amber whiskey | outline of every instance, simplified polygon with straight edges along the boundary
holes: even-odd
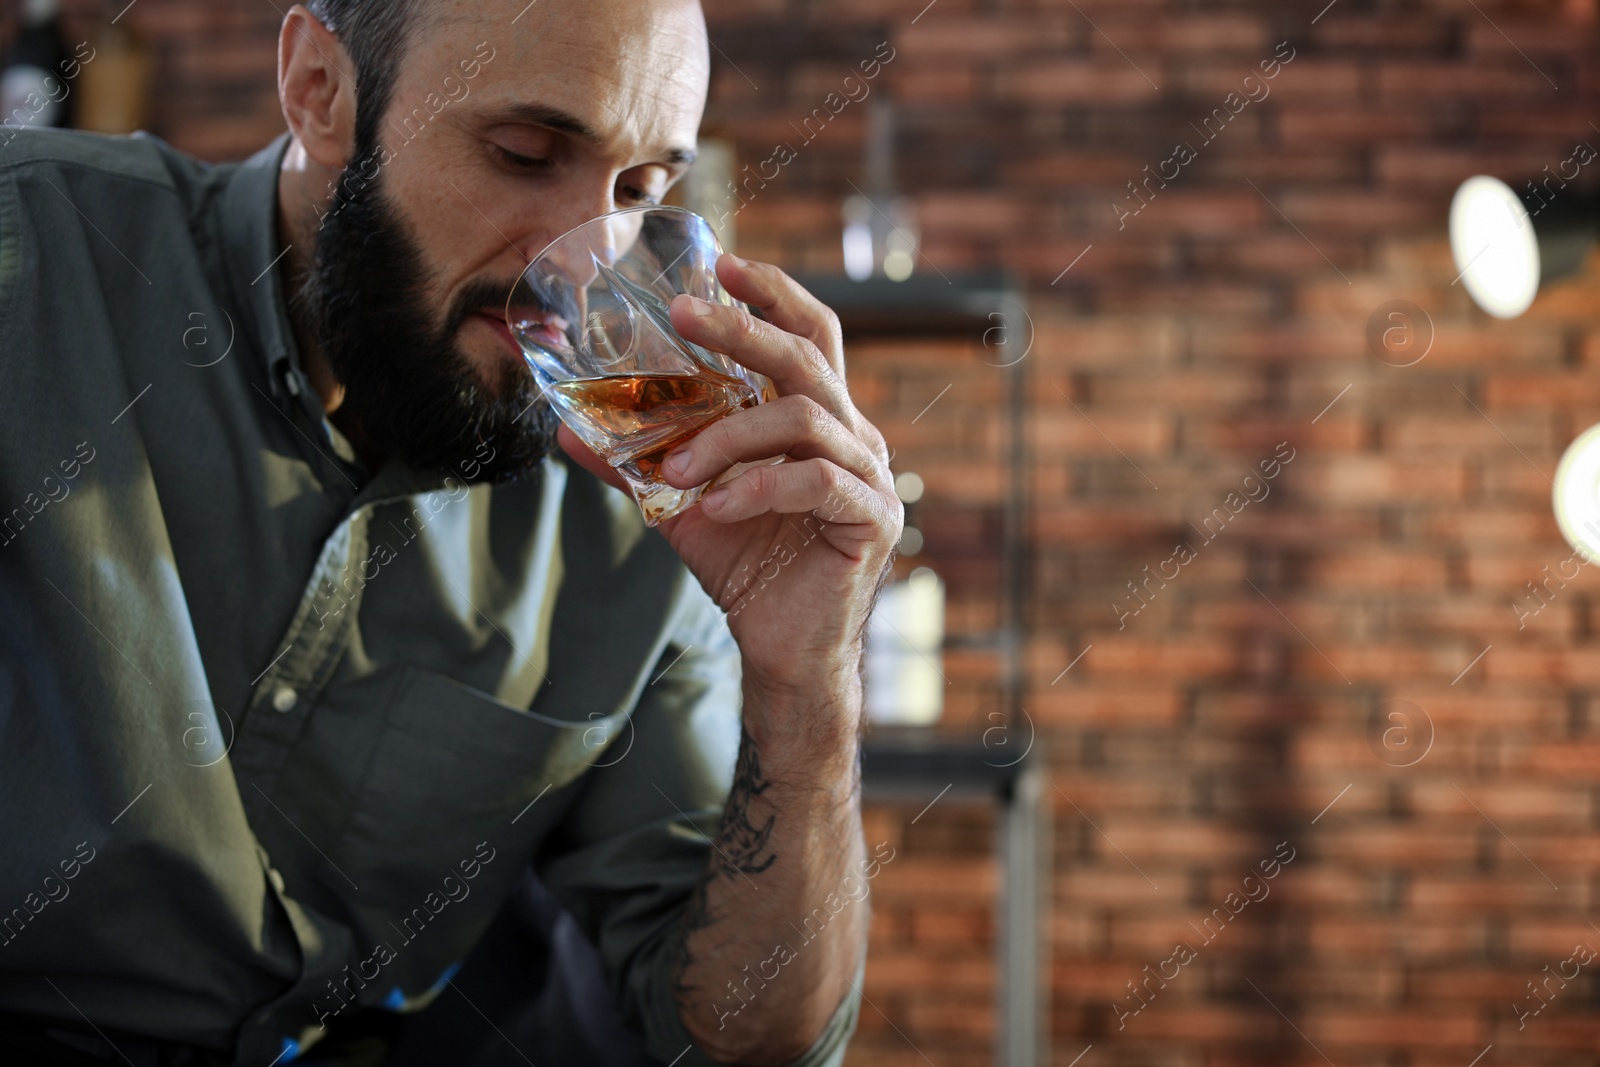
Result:
[[[667,484],[659,469],[667,454],[717,420],[760,402],[756,392],[746,381],[706,372],[702,375],[618,374],[575,379],[554,384],[550,390],[570,425],[587,430],[579,435],[629,482],[650,526],[693,503],[699,492],[679,490]]]

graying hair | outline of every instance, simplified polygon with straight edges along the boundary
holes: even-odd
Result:
[[[379,125],[391,99],[400,63],[405,53],[411,28],[426,0],[307,0],[308,10],[338,38],[356,66],[357,108],[356,141],[357,149],[377,144]]]

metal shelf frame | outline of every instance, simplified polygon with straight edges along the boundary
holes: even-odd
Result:
[[[920,275],[899,283],[877,277],[861,283],[838,277],[801,277],[797,280],[838,314],[846,340],[870,336],[903,339],[965,337],[983,346],[994,358],[987,361],[1006,377],[1006,492],[1002,508],[1000,628],[991,634],[968,635],[948,647],[989,647],[1000,654],[999,689],[1009,743],[1028,738],[1026,754],[1012,761],[1017,744],[991,748],[982,741],[940,740],[930,729],[878,729],[868,742],[863,756],[863,793],[866,800],[921,804],[941,793],[945,802],[995,803],[999,810],[996,840],[1004,881],[997,899],[997,1004],[996,1063],[1008,1067],[1041,1067],[1049,1062],[1048,990],[1051,805],[1045,800],[1045,761],[1034,745],[1034,729],[1021,706],[1028,491],[1028,461],[1026,432],[1027,356],[1033,342],[1033,326],[1021,288],[1004,275],[994,274],[956,277]]]

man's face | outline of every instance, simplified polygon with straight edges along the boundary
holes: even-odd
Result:
[[[378,448],[418,466],[445,467],[470,480],[515,476],[538,462],[551,445],[552,418],[504,322],[505,300],[527,263],[549,242],[585,220],[609,211],[657,202],[688,167],[704,103],[709,68],[704,24],[695,0],[537,0],[518,13],[519,2],[488,5],[439,0],[420,12],[375,138],[358,144],[318,236],[316,265],[304,296],[330,361],[347,390],[346,403]]]

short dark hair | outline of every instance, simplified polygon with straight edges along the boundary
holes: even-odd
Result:
[[[357,113],[355,141],[358,147],[376,145],[379,125],[391,99],[398,69],[406,48],[413,22],[427,0],[306,0],[308,10],[339,40],[356,65]]]

